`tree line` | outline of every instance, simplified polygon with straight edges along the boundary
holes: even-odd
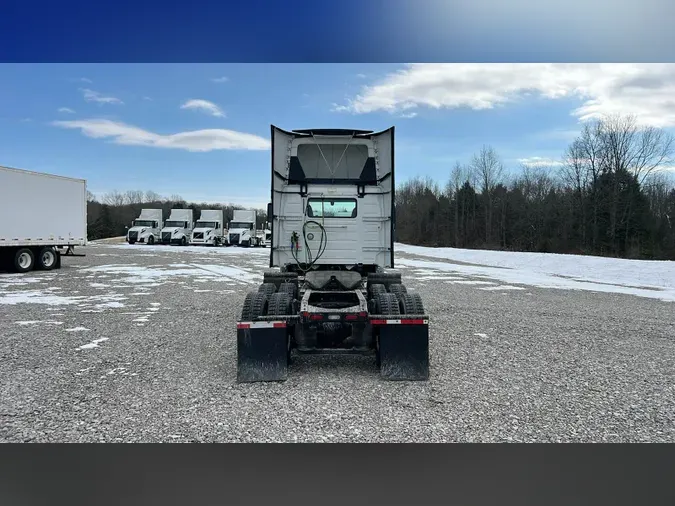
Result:
[[[673,137],[660,128],[641,126],[634,116],[613,115],[584,125],[580,134],[567,148],[560,162],[546,166],[523,166],[514,174],[507,176],[502,161],[494,148],[486,145],[466,163],[456,162],[445,185],[441,186],[429,178],[418,177],[406,182],[396,191],[397,241],[419,245],[601,255],[635,258],[666,259],[675,260],[675,186],[671,167],[674,144]]]
[[[526,165],[508,174],[497,151],[492,146],[485,146],[468,161],[457,161],[442,185],[428,177],[416,177],[398,186],[396,197],[396,241],[417,245],[599,255],[625,257],[675,260],[675,172],[670,171],[675,143],[672,136],[659,128],[641,126],[635,116],[614,115],[584,125],[579,136],[570,143],[559,162],[547,165]],[[244,207],[234,205],[188,203],[178,195],[165,198],[151,191],[113,191],[97,199],[91,194],[88,198],[89,239],[122,236],[143,207],[162,208],[167,218],[171,208],[192,208],[197,220],[202,209],[223,209],[226,223],[232,219],[233,211]],[[258,226],[263,227],[266,222],[266,209],[258,209]]]

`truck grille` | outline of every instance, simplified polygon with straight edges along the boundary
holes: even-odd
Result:
[[[166,233],[162,233],[162,242],[170,242],[171,238],[171,233],[169,232],[164,232]]]
[[[136,241],[138,238],[138,232],[136,231],[130,231],[129,234],[129,240],[132,241]]]
[[[196,232],[193,234],[193,238],[196,239],[203,239],[204,237],[204,233],[202,232]]]
[[[231,234],[229,239],[231,243],[239,243],[240,239],[240,234]]]

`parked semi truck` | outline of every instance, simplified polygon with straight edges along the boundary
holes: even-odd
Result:
[[[127,241],[129,244],[142,243],[153,244],[159,242],[160,234],[163,224],[163,209],[142,209],[139,217],[133,221],[132,226],[127,233]]]
[[[394,165],[394,127],[378,133],[366,130],[323,129],[287,131],[271,126],[272,151],[271,198],[267,214],[271,222],[270,271],[266,272],[258,289],[246,295],[237,328],[237,381],[244,382],[285,380],[292,353],[373,353],[382,377],[392,380],[427,380],[429,375],[429,325],[421,297],[409,291],[394,268],[395,194]]]
[[[204,245],[219,246],[223,243],[224,237],[224,217],[222,209],[220,210],[202,210],[199,220],[196,223],[192,233],[191,244],[198,245]]]
[[[0,167],[0,253],[1,268],[20,273],[29,271],[35,268],[49,270],[60,267],[62,250],[66,254],[74,254],[74,246],[85,246],[87,241],[87,217],[86,184],[85,180],[4,167]]]
[[[161,240],[162,244],[177,244],[185,246],[190,242],[192,231],[194,227],[194,213],[192,209],[171,209],[169,218],[166,221],[161,231]]]
[[[232,246],[257,247],[262,245],[264,238],[263,231],[257,227],[257,212],[254,210],[234,210],[233,214],[233,218],[229,224],[227,240],[227,245]]]

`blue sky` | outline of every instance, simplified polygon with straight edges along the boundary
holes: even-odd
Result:
[[[397,181],[416,176],[429,176],[444,184],[456,159],[465,163],[484,143],[494,146],[508,171],[543,158],[553,168],[583,122],[608,112],[636,113],[643,123],[670,128],[675,122],[675,109],[672,98],[675,87],[675,65],[576,65],[460,64],[454,65],[346,64],[2,64],[0,72],[0,164],[88,179],[88,188],[97,195],[112,190],[152,190],[163,195],[179,194],[189,200],[264,206],[269,194],[270,154],[266,147],[271,123],[286,129],[317,127],[351,127],[377,130],[397,126]]]

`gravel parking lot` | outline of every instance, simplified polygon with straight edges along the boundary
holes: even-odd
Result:
[[[0,274],[0,441],[68,442],[248,441],[265,442],[310,441],[346,442],[539,441],[675,442],[675,309],[672,302],[618,294],[509,285],[480,278],[419,267],[402,267],[404,282],[422,295],[431,321],[431,379],[427,382],[400,383],[382,381],[372,358],[304,356],[295,358],[286,383],[236,384],[236,323],[246,291],[256,288],[267,265],[269,249],[94,245],[82,249],[87,257],[64,258],[62,270],[21,275]]]

